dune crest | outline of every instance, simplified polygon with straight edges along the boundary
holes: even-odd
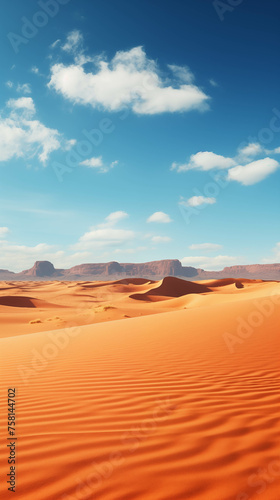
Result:
[[[143,293],[135,294],[130,295],[130,298],[141,300],[153,300],[154,296],[162,299],[172,297],[181,297],[181,296],[193,293],[204,293],[211,292],[210,288],[202,284],[194,282],[189,282],[178,278],[172,277],[166,277],[155,285],[147,291]]]

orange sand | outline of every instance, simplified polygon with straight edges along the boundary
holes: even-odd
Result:
[[[245,500],[253,499],[278,500],[280,488],[279,383],[280,367],[279,331],[280,317],[280,283],[240,280],[226,280],[191,283],[175,278],[166,278],[161,282],[132,279],[109,282],[0,282],[0,316],[1,328],[0,351],[1,381],[0,404],[0,498],[4,500],[12,498],[27,500]],[[17,494],[7,491],[7,387],[17,387]]]

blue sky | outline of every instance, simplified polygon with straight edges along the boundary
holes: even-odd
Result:
[[[279,220],[280,106],[278,53],[280,49],[279,24],[280,6],[274,0],[261,1],[145,0],[124,1],[46,0],[40,2],[15,0],[6,5],[0,20],[1,43],[0,182],[0,267],[18,271],[31,266],[35,260],[50,260],[58,267],[69,267],[80,263],[108,261],[133,262],[177,258],[184,264],[207,269],[220,269],[227,265],[278,262],[280,258]]]

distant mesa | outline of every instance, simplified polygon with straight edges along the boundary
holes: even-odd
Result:
[[[121,264],[115,261],[107,263],[91,264],[82,264],[63,271],[65,276],[73,275],[78,276],[101,276],[105,277],[110,276],[121,276],[142,277],[146,278],[150,277],[181,276],[191,277],[197,275],[197,269],[190,267],[183,268],[181,262],[178,260],[162,260],[160,261],[156,261],[138,264],[132,263],[125,263]]]
[[[92,281],[97,280],[136,278],[159,280],[168,276],[175,277],[186,278],[193,281],[205,280],[236,279],[255,279],[280,281],[280,263],[268,264],[242,265],[227,267],[220,271],[206,271],[202,269],[191,267],[184,267],[178,259],[170,259],[140,263],[119,263],[115,261],[104,263],[90,263],[78,265],[68,269],[56,269],[52,263],[48,261],[36,261],[32,268],[18,273],[14,273],[7,270],[0,270],[0,280],[61,280],[74,281],[79,279]]]
[[[100,275],[105,276],[109,276],[121,274],[126,274],[126,272],[122,265],[117,262],[113,262],[96,264],[84,264],[78,265],[73,267],[68,270],[64,270],[65,275],[90,276]]]
[[[117,262],[109,262],[106,266],[106,274],[108,275],[112,275],[125,272],[124,268]]]
[[[48,261],[36,261],[34,265],[31,269],[24,271],[18,274],[22,274],[26,276],[43,277],[47,277],[52,276],[58,273],[58,272],[54,267],[52,263]]]

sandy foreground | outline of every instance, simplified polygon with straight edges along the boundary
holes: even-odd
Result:
[[[0,404],[0,500],[15,498],[27,500],[188,500],[247,500],[251,499],[278,500],[280,489],[279,381],[280,369],[280,283],[244,280],[230,280],[188,282],[172,277],[158,282],[141,279],[128,279],[112,282],[0,282],[0,361],[1,381]],[[7,475],[9,468],[7,389],[16,387],[16,493],[8,492]]]

